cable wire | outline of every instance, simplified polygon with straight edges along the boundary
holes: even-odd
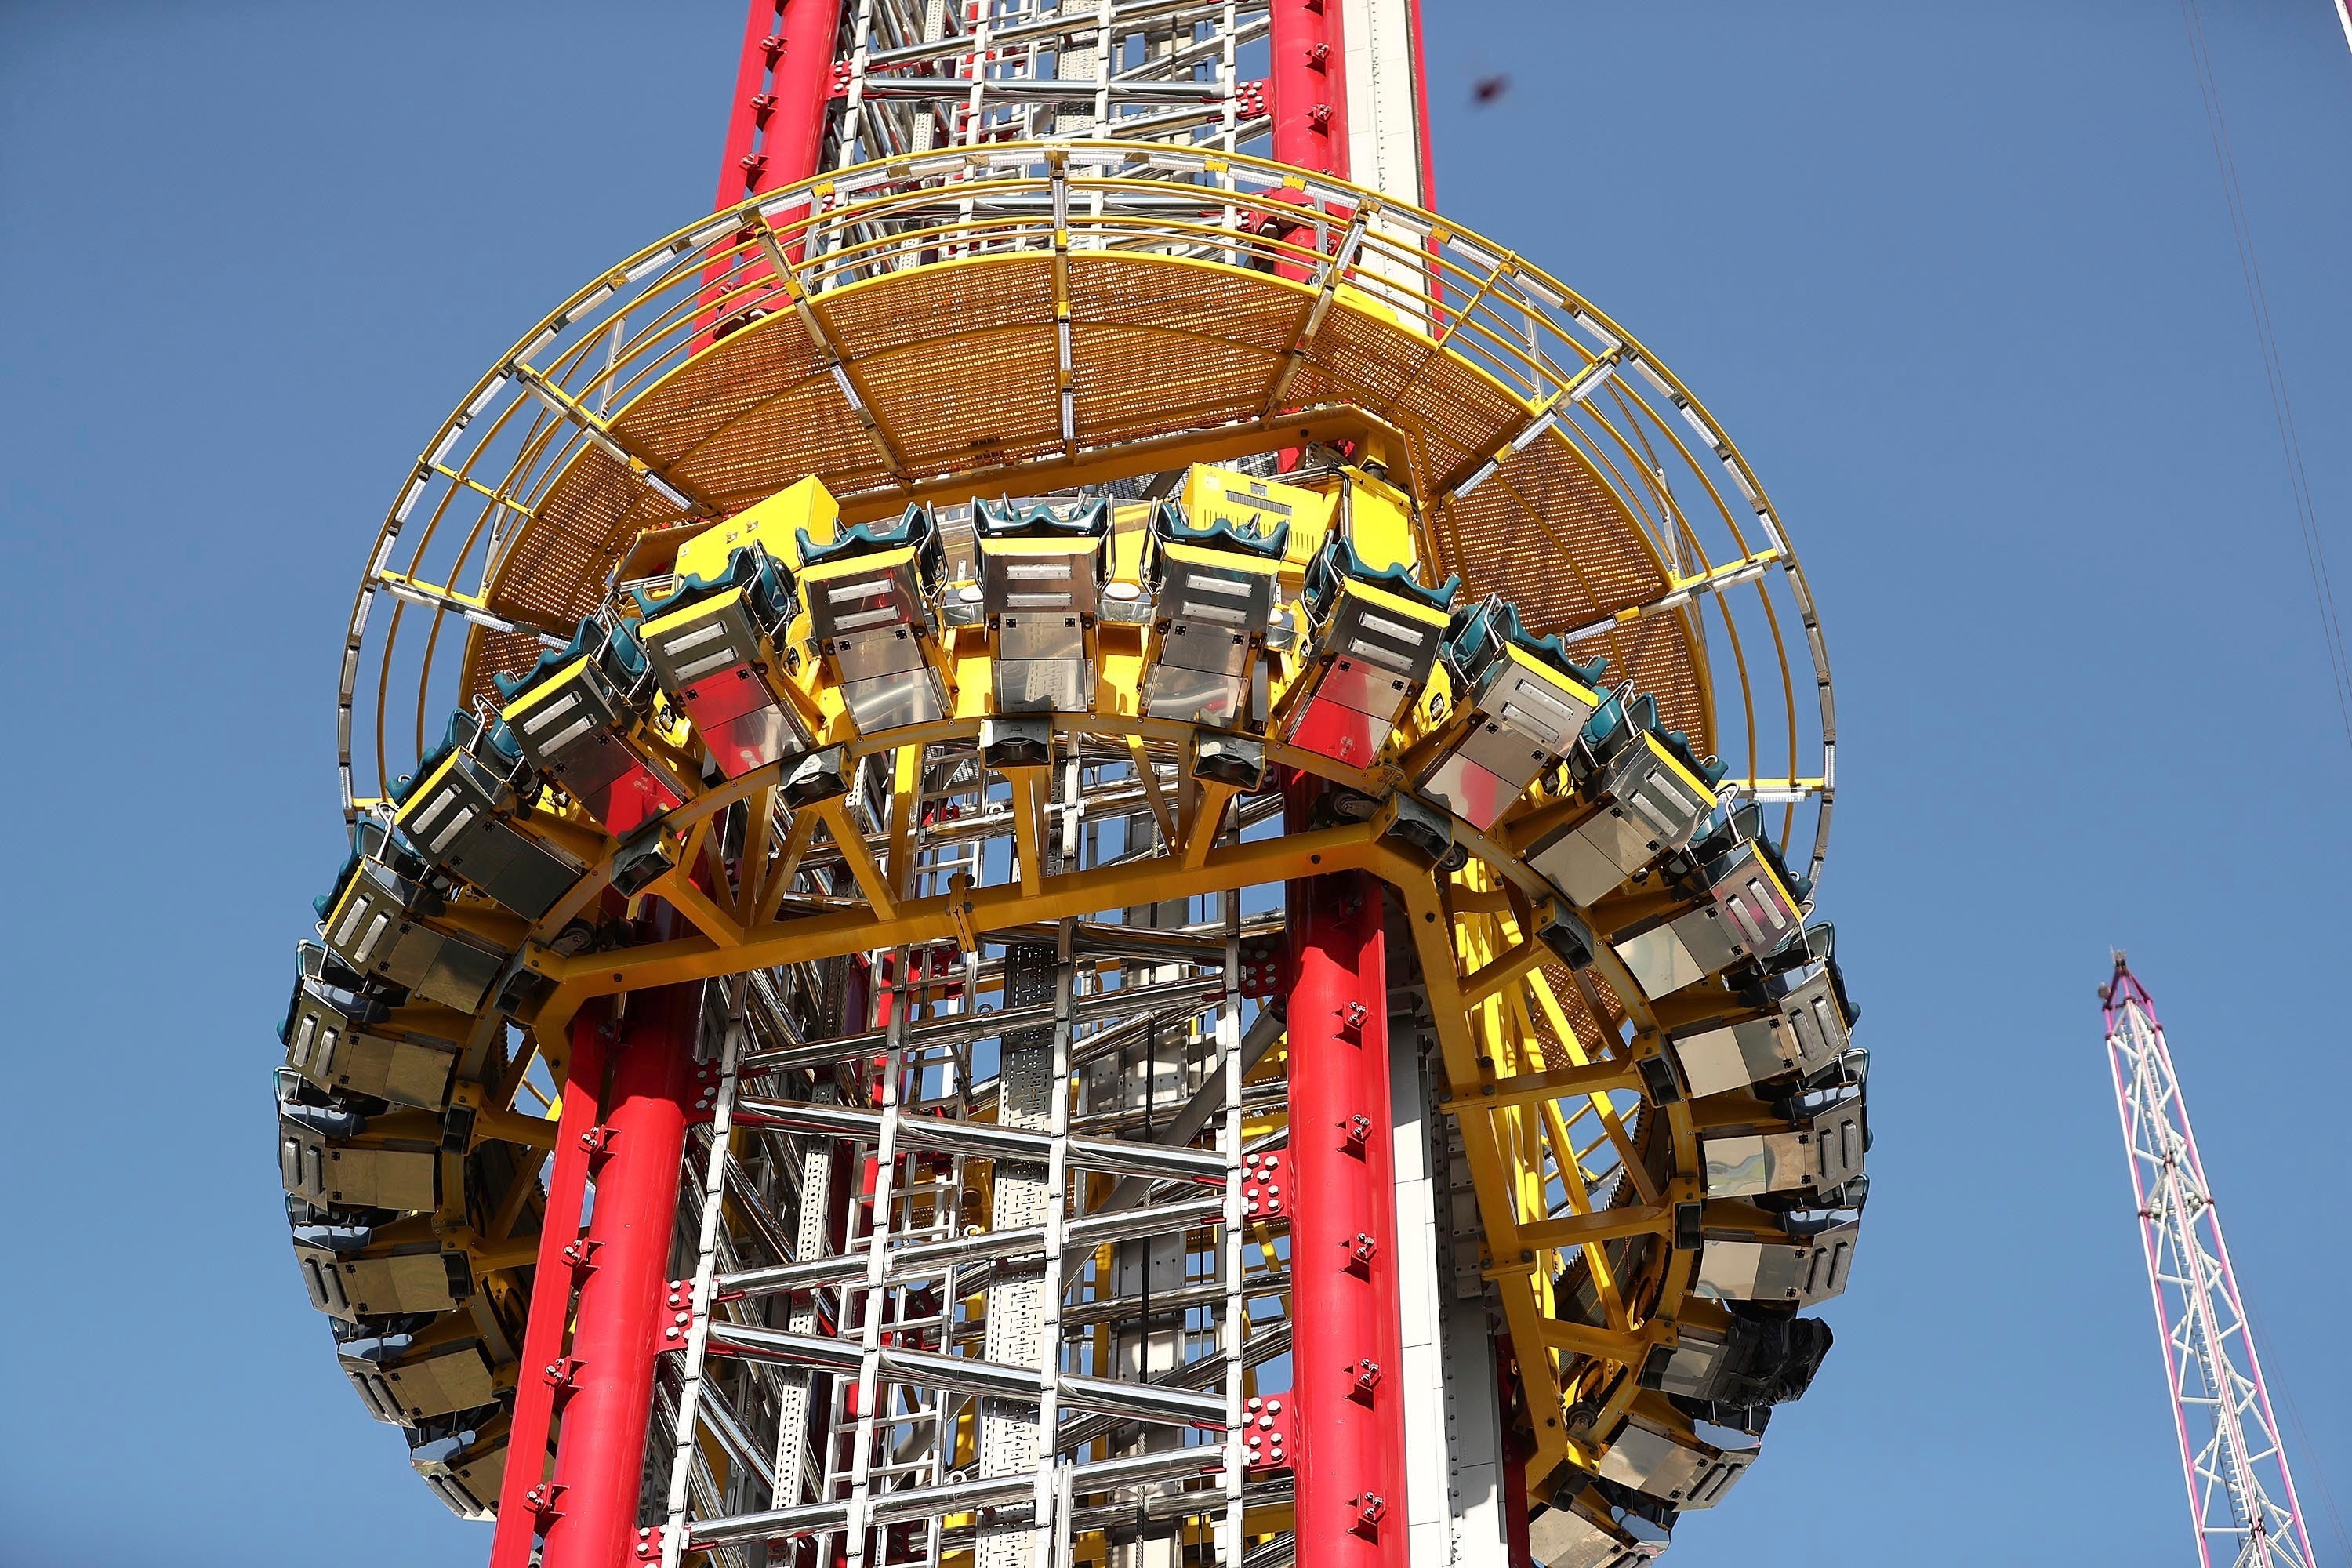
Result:
[[[2293,1394],[2293,1380],[2284,1380],[2279,1386],[2280,1398],[2294,1430],[2299,1452],[2305,1457],[2303,1469],[2317,1482],[2324,1509],[2336,1540],[2340,1562],[2352,1564],[2352,1532],[2348,1532],[2319,1459],[2319,1450],[2312,1442]],[[2256,1354],[2269,1357],[2272,1367],[2279,1364],[2275,1341],[2257,1310],[2247,1308],[2248,1321],[2256,1342]]]
[[[2352,662],[2347,654],[2278,343],[2197,0],[2179,1],[2243,274],[2313,588],[2347,744],[2352,744]]]

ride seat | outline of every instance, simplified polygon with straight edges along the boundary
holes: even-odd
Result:
[[[1826,1199],[1864,1171],[1864,1138],[1860,1096],[1843,1100],[1783,1130],[1710,1132],[1702,1137],[1700,1153],[1708,1197],[1748,1197],[1769,1194],[1797,1194]]]
[[[483,1429],[421,1442],[411,1448],[411,1464],[437,1498],[457,1516],[474,1521],[494,1518],[505,1470],[509,1447],[509,1418],[501,1415],[485,1423]]]
[[[437,1110],[447,1105],[458,1047],[453,1042],[390,1026],[391,1010],[379,999],[337,984],[339,978],[359,979],[332,960],[320,944],[306,942],[297,949],[300,966],[286,1018],[278,1030],[288,1066],[319,1089]]]
[[[471,1277],[464,1253],[444,1250],[437,1242],[425,1241],[371,1255],[351,1256],[297,1236],[293,1244],[297,1261],[314,1308],[340,1319],[355,1321],[364,1318],[446,1311],[472,1294]]]
[[[1100,589],[1108,572],[1111,512],[1108,500],[1096,497],[1066,518],[1049,507],[978,502],[974,515],[981,609],[995,633],[992,675],[997,713],[1080,711],[1090,705],[1095,681],[1094,629],[1100,612]]]
[[[1147,651],[1142,705],[1148,717],[1232,729],[1248,718],[1246,695],[1273,622],[1276,592],[1289,536],[1286,520],[1264,535],[1225,520],[1195,529],[1175,502],[1161,500],[1153,510],[1149,570],[1153,595],[1153,626]]]
[[[1516,608],[1492,595],[1470,614],[1456,618],[1443,652],[1457,707],[1430,761],[1420,769],[1414,786],[1483,831],[1492,826],[1539,776],[1571,747],[1602,700],[1593,689],[1605,669],[1605,661],[1576,662],[1558,637],[1537,637],[1524,629]]]
[[[1685,1437],[1636,1413],[1630,1415],[1601,1458],[1598,1472],[1601,1477],[1688,1510],[1710,1509],[1720,1501],[1757,1457],[1756,1447],[1726,1449],[1695,1437]]]
[[[478,1336],[446,1341],[430,1332],[423,1336],[395,1338],[345,1349],[339,1357],[346,1375],[377,1420],[406,1426],[436,1415],[476,1408],[494,1402],[498,1393],[496,1371],[486,1344]],[[446,1321],[462,1325],[462,1317]]]
[[[510,817],[520,805],[511,778],[470,752],[481,728],[468,714],[454,714],[445,745],[421,765],[415,780],[395,788],[395,822],[407,840],[431,863],[473,885],[497,902],[532,921],[541,918],[586,870],[578,858],[520,827]]]
[[[682,803],[688,791],[667,767],[656,767],[635,737],[638,716],[651,697],[650,665],[625,626],[607,631],[593,619],[583,618],[567,647],[545,654],[524,678],[495,677],[506,704],[500,716],[532,766],[548,780],[561,785],[586,812],[615,835],[625,834]]]
[[[440,1152],[438,1139],[389,1138],[366,1133],[362,1119],[313,1112],[299,1107],[285,1107],[279,1116],[281,1179],[285,1193],[320,1207],[416,1211],[433,1210],[438,1203]]]
[[[1402,563],[1375,572],[1360,558],[1349,539],[1334,532],[1307,568],[1303,600],[1313,631],[1309,667],[1288,701],[1283,737],[1301,748],[1358,768],[1372,766],[1435,668],[1460,582],[1457,576],[1434,588],[1424,585]]]
[[[1544,1568],[1637,1568],[1654,1560],[1661,1548],[1655,1543],[1639,1541],[1614,1525],[1596,1521],[1572,1507],[1552,1505],[1539,1510],[1528,1522],[1528,1542],[1531,1561]]]
[[[800,584],[814,635],[856,723],[866,733],[940,720],[947,713],[946,692],[935,662],[937,626],[929,603],[944,567],[944,545],[932,511],[920,505],[910,505],[895,525],[861,525],[842,531],[829,542],[819,544],[803,529],[796,535],[801,561]]]
[[[443,913],[446,903],[425,883],[409,879],[393,865],[364,853],[342,884],[321,925],[327,947],[352,970],[428,1000],[470,1014],[478,1010],[511,952],[469,934],[443,931],[429,923],[428,917]]]
[[[1630,932],[1619,932],[1612,944],[1646,994],[1656,998],[1700,982],[1743,958],[1773,953],[1799,936],[1803,911],[1798,898],[1755,839],[1744,839],[1704,867],[1706,901],[1697,908],[1672,917],[1644,922]]]
[[[1705,1299],[1730,1301],[1783,1301],[1806,1307],[1834,1297],[1845,1289],[1859,1222],[1846,1221],[1804,1235],[1780,1239],[1707,1237],[1703,1243],[1693,1293]]]
[[[656,602],[637,597],[644,617],[639,635],[661,688],[690,721],[719,773],[731,779],[804,749],[811,742],[799,710],[781,691],[789,660],[782,647],[799,607],[796,591],[779,563],[755,543],[730,551],[724,574],[713,580],[688,574],[673,594]]]
[[[1579,786],[1592,807],[1533,841],[1525,855],[1529,866],[1578,905],[1589,905],[1615,889],[1665,854],[1687,845],[1718,804],[1705,777],[1653,731],[1636,732]]]

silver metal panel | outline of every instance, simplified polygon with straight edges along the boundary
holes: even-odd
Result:
[[[412,1450],[410,1461],[421,1478],[452,1512],[467,1520],[484,1521],[493,1517],[505,1469],[508,1444],[503,1436],[470,1441],[446,1440]]]
[[[1371,766],[1395,729],[1391,719],[1369,714],[1338,701],[1327,700],[1319,689],[1297,712],[1289,727],[1288,741],[1301,748],[1359,767]]]
[[[1712,890],[1725,930],[1738,952],[1769,953],[1777,950],[1799,931],[1803,913],[1753,843],[1741,846],[1712,876]]]
[[[478,1407],[491,1403],[497,1395],[491,1367],[478,1342],[468,1341],[382,1361],[346,1353],[341,1359],[345,1370],[378,1419],[407,1425],[435,1416]]]
[[[1713,800],[1695,794],[1689,783],[1676,775],[1648,742],[1627,750],[1608,770],[1601,788],[1606,795],[1622,805],[1647,828],[1660,849],[1676,847],[1687,843],[1713,807]]]
[[[1444,757],[1424,775],[1417,787],[1422,794],[1484,832],[1524,794],[1524,784],[1516,785],[1457,752]]]
[[[929,624],[919,579],[912,562],[903,561],[892,566],[861,570],[845,566],[838,575],[804,576],[803,586],[814,633],[822,640],[859,636],[887,626],[924,626]]]
[[[1097,613],[1098,584],[1096,578],[1096,561],[1101,547],[1099,539],[1067,541],[982,541],[980,547],[980,569],[987,614],[999,616],[1026,608],[1063,610],[1074,615],[1091,616]],[[1024,601],[1058,599],[1055,605],[1024,605]]]
[[[1707,1194],[1711,1197],[1738,1197],[1780,1193],[1816,1193],[1832,1191],[1863,1170],[1861,1104],[1858,1098],[1828,1110],[1809,1121],[1783,1131],[1711,1134],[1701,1139],[1701,1152]]]
[[[1479,710],[1505,723],[1528,742],[1555,757],[1566,751],[1594,710],[1592,703],[1517,663],[1503,658],[1493,665],[1475,700]]]
[[[1604,1478],[1686,1508],[1709,1508],[1719,1500],[1754,1457],[1754,1450],[1725,1451],[1706,1444],[1690,1444],[1636,1417],[1630,1418],[1602,1458],[1598,1472]]]
[[[1257,644],[1248,632],[1220,624],[1179,621],[1169,626],[1158,640],[1154,669],[1178,668],[1227,676],[1246,675]]]
[[[993,667],[995,705],[1000,713],[1082,711],[1089,707],[1096,684],[1091,661],[1076,659],[997,660]]]
[[[1144,712],[1151,718],[1229,727],[1240,719],[1245,678],[1240,675],[1223,675],[1162,663],[1153,666],[1146,675],[1144,689]]]
[[[1787,1301],[1807,1306],[1843,1293],[1859,1225],[1851,1223],[1828,1229],[1807,1242],[1780,1242],[1707,1238],[1703,1246],[1693,1293],[1712,1300]]]
[[[1456,750],[1496,775],[1523,788],[1536,779],[1557,754],[1554,749],[1533,741],[1519,731],[1498,721],[1488,721],[1467,731]]]
[[[1711,975],[1727,964],[1739,949],[1724,936],[1714,909],[1708,908],[1690,912],[1612,945],[1647,995],[1654,997],[1683,989]]]
[[[1084,626],[1076,614],[1007,614],[999,624],[996,657],[1000,660],[1083,659],[1087,652]]]
[[[725,777],[733,778],[796,753],[807,743],[799,724],[781,704],[771,703],[719,722],[706,723],[688,710],[714,762]]]
[[[1713,1027],[1669,1038],[1668,1044],[1691,1096],[1703,1097],[1734,1089],[1790,1070],[1799,1063],[1799,1037],[1779,1017],[1768,1017]]]
[[[1316,685],[1314,696],[1317,702],[1331,701],[1392,723],[1403,710],[1420,684],[1419,678],[1386,668],[1376,662],[1345,655],[1331,661]]]
[[[607,730],[618,723],[625,709],[610,681],[592,659],[583,659],[563,672],[550,678],[548,686],[557,688],[516,718],[509,719],[509,726],[527,759],[544,773],[559,769],[581,738],[593,731]]]
[[[768,657],[765,641],[744,608],[740,596],[720,596],[683,614],[675,621],[658,613],[639,640],[662,688],[676,696],[731,668],[747,665]]]
[[[433,1148],[391,1148],[351,1145],[286,1118],[280,1118],[280,1155],[282,1184],[289,1194],[317,1205],[417,1211],[433,1209],[438,1194],[438,1152]]]
[[[1651,1560],[1654,1553],[1630,1537],[1591,1521],[1571,1510],[1554,1507],[1537,1514],[1528,1523],[1528,1542],[1531,1558],[1544,1568],[1630,1568]]]
[[[1418,688],[1433,671],[1446,627],[1442,619],[1434,624],[1403,617],[1344,584],[1317,637],[1317,652],[1372,667],[1409,687]]]
[[[432,1248],[384,1258],[341,1258],[328,1248],[296,1242],[295,1250],[308,1283],[311,1284],[314,1306],[343,1319],[448,1310],[461,1300],[450,1289],[449,1271],[439,1250]]]
[[[1710,1398],[1727,1351],[1727,1340],[1721,1335],[1685,1324],[1678,1328],[1676,1343],[1659,1372],[1655,1384],[1659,1393],[1696,1399]]]
[[[1788,993],[1780,1001],[1780,1016],[1794,1043],[1797,1059],[1803,1071],[1810,1073],[1830,1065],[1847,1048],[1851,1039],[1825,967]]]
[[[1632,819],[1624,807],[1612,803],[1541,842],[1528,858],[1529,865],[1577,905],[1587,907],[1620,886],[1656,857],[1658,840],[1649,837],[1645,826]]]
[[[1272,571],[1227,570],[1171,556],[1159,598],[1159,614],[1171,621],[1221,626],[1230,630],[1263,632],[1271,616],[1276,578]]]
[[[845,683],[843,689],[844,699],[861,732],[868,733],[935,721],[945,716],[944,700],[936,674],[927,665],[898,674]]]
[[[1702,1140],[1702,1159],[1706,1194],[1711,1197],[1745,1196],[1793,1189],[1804,1185],[1810,1173],[1810,1137],[1794,1132],[1770,1134],[1741,1133],[1713,1136]]]
[[[1858,1096],[1816,1116],[1812,1123],[1816,1184],[1822,1192],[1838,1188],[1864,1170],[1863,1106]]]
[[[450,1042],[394,1036],[350,1025],[341,1016],[306,994],[299,1005],[288,1049],[288,1065],[316,1086],[436,1110],[446,1108],[458,1047]]]
[[[1391,1132],[1398,1256],[1395,1267],[1402,1358],[1399,1385],[1403,1403],[1405,1511],[1412,1568],[1438,1568],[1451,1557],[1451,1464],[1446,1443],[1448,1368],[1444,1352],[1432,1151],[1431,1099],[1423,1068],[1424,1042],[1411,1016],[1391,1016],[1387,1060],[1393,1120]]]
[[[883,626],[824,640],[824,648],[845,683],[915,671],[924,667],[925,659],[920,639],[905,625]]]
[[[470,1014],[479,1010],[510,954],[472,938],[415,927],[399,950],[404,956],[414,949],[423,959],[413,980],[403,981],[419,996]]]

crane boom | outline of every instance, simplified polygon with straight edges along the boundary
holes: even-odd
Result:
[[[2312,1568],[2315,1559],[2221,1224],[2161,1026],[2147,991],[2118,952],[2113,979],[2101,989],[2108,1056],[2134,1189],[2200,1563],[2213,1568],[2217,1542],[2227,1549],[2219,1561],[2242,1568]]]

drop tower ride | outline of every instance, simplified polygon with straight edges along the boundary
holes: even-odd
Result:
[[[1412,0],[756,0],[744,35],[716,211],[595,276],[500,356],[422,447],[368,553],[341,660],[336,732],[352,854],[319,905],[282,1032],[278,1149],[298,1263],[353,1386],[449,1508],[494,1521],[492,1563],[1169,1568],[1614,1568],[1663,1552],[1679,1513],[1721,1502],[1829,1345],[1811,1306],[1843,1289],[1865,1192],[1864,1058],[1827,925],[1809,922],[1829,829],[1835,733],[1825,646],[1786,526],[1714,416],[1626,331],[1533,263],[1433,214],[1418,10]]]

